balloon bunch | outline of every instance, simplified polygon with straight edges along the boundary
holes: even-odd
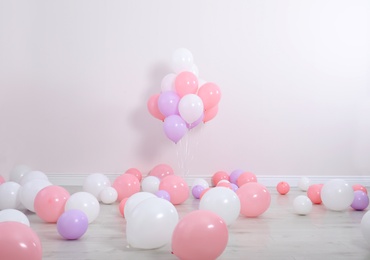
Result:
[[[218,112],[218,104],[221,98],[221,93],[220,89],[215,83],[209,82],[201,83],[197,76],[197,68],[193,61],[193,55],[189,50],[182,48],[177,50],[173,53],[172,60],[172,66],[174,73],[169,74],[164,77],[161,83],[161,92],[150,97],[147,103],[148,109],[152,116],[164,122],[163,126],[165,135],[172,141],[176,143],[191,129],[203,122],[207,122],[214,118]]]

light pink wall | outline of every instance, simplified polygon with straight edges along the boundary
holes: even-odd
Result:
[[[238,168],[252,171],[259,175],[365,175],[370,173],[370,8],[370,1],[209,1],[198,0],[182,1],[163,0],[159,1],[1,1],[0,6],[0,172],[6,176],[14,164],[23,163],[48,173],[121,172],[133,166],[146,173],[158,163],[170,163],[179,174],[189,170],[189,175],[210,175],[219,170],[231,171]],[[161,79],[170,71],[169,63],[173,50],[183,46],[192,51],[202,79],[218,83],[223,93],[218,116],[212,121],[195,130],[178,145],[173,145],[163,134],[161,122],[151,117],[146,108],[147,99],[153,94],[159,92]],[[184,155],[186,143],[189,147],[187,160]]]

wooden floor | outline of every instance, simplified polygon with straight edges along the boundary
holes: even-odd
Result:
[[[272,196],[271,208],[258,218],[251,218],[239,217],[229,228],[229,241],[226,249],[219,259],[293,259],[297,260],[304,259],[370,259],[370,241],[365,241],[361,233],[360,222],[366,211],[355,211],[351,209],[341,212],[327,211],[323,205],[314,205],[312,212],[306,216],[297,215],[293,212],[292,203],[295,197],[305,193],[296,189],[285,195],[279,195],[273,188],[269,188]],[[94,222],[90,224],[87,232],[80,240],[70,241],[63,240],[59,235],[54,224],[48,224],[39,219],[37,215],[28,213],[32,228],[37,232],[42,242],[44,260],[71,259],[178,259],[171,252],[170,244],[159,249],[153,250],[141,250],[130,248],[127,244],[125,234],[125,219],[120,216],[117,203],[111,205],[101,205],[100,215]],[[191,197],[184,204],[176,206],[180,217],[198,208],[199,201]],[[82,190],[80,187],[67,187],[71,193]]]

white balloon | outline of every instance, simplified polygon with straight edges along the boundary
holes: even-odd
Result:
[[[99,195],[104,188],[112,186],[111,185],[111,183],[109,179],[106,175],[99,173],[95,173],[87,176],[84,182],[83,187],[83,191],[87,192],[91,194],[97,198],[99,198]]]
[[[301,177],[299,180],[298,185],[299,189],[303,191],[307,191],[310,185],[310,179],[306,177]]]
[[[21,202],[20,203],[19,191],[21,186],[18,183],[11,181],[4,183],[0,185],[0,210],[7,209],[14,209],[18,208]]]
[[[9,222],[7,221],[17,222],[30,226],[30,224],[29,220],[26,215],[22,212],[18,210],[14,209],[5,209],[0,211],[0,222]]]
[[[361,225],[360,223],[361,231],[363,235],[366,240],[366,241],[370,241],[370,211],[367,211],[363,216],[361,220]]]
[[[9,180],[15,182],[20,183],[20,181],[23,176],[30,171],[31,171],[31,168],[29,166],[25,165],[18,165],[14,167],[10,172]]]
[[[174,84],[176,76],[177,75],[173,73],[169,73],[171,74],[168,74],[162,79],[161,84],[161,90],[162,92],[169,91],[173,91],[175,90],[175,86]]]
[[[192,187],[194,187],[198,185],[202,186],[205,189],[209,188],[209,183],[204,179],[200,178],[196,178],[193,182],[191,186]]]
[[[41,179],[34,179],[36,180],[31,180],[27,182],[22,186],[21,187],[19,191],[20,200],[23,206],[27,209],[33,212],[35,212],[34,207],[34,201],[36,196],[39,191],[48,186],[52,185],[49,181]]]
[[[127,200],[124,207],[124,214],[126,221],[129,221],[131,219],[132,213],[135,207],[143,201],[150,198],[157,198],[157,196],[152,193],[148,192],[139,192],[130,196]]]
[[[192,69],[194,61],[193,60],[193,56],[191,52],[187,49],[183,48],[179,48],[173,52],[172,59],[171,63],[173,71],[176,73],[179,73],[183,71],[189,71]]]
[[[190,124],[194,122],[199,119],[202,115],[204,111],[204,107],[202,99],[197,95],[195,94],[187,94],[180,99],[178,106],[180,116],[188,123]]]
[[[30,171],[26,173],[25,173],[23,177],[20,180],[20,182],[21,186],[25,185],[27,182],[32,180],[39,179],[48,181],[48,178],[46,174],[40,171]]]
[[[312,209],[312,203],[310,199],[306,196],[304,195],[300,195],[296,197],[293,202],[293,207],[295,212],[300,215],[306,215],[310,213]]]
[[[189,71],[191,72],[198,77],[199,75],[199,70],[197,65],[195,64],[194,63]],[[199,80],[198,83],[199,85]]]
[[[99,197],[102,202],[102,203],[106,204],[110,204],[114,203],[117,199],[118,198],[118,194],[116,190],[112,187],[105,187],[100,193]]]
[[[322,202],[326,208],[336,211],[341,211],[347,209],[352,203],[354,199],[354,191],[352,187],[345,180],[341,179],[334,179],[324,183],[324,184],[321,190],[321,196]]]
[[[152,176],[148,176],[143,179],[141,184],[142,190],[142,191],[147,192],[154,193],[158,191],[159,190],[160,180],[158,177]]]
[[[96,197],[91,194],[87,192],[79,192],[72,194],[67,201],[65,207],[65,211],[72,209],[77,209],[83,211],[86,215],[88,219],[88,223],[92,223],[98,216],[100,212],[100,205]]]
[[[178,212],[173,204],[166,200],[158,198],[150,198],[143,201],[134,208],[131,220],[126,223],[126,234],[129,245],[135,248],[146,249],[152,249],[161,247],[171,242],[172,234],[179,220]]]
[[[223,219],[227,225],[231,224],[239,217],[241,207],[240,200],[236,193],[232,190],[228,188],[224,187],[215,187],[206,192],[203,196],[200,201],[199,208],[201,210],[207,210],[211,211],[215,213]]]

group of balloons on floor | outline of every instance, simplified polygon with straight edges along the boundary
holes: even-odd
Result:
[[[202,81],[198,77],[198,69],[194,62],[192,53],[183,47],[174,51],[172,58],[172,73],[168,74],[162,79],[161,86],[161,92],[150,97],[147,102],[147,107],[151,115],[159,120],[163,121],[163,129],[166,136],[172,141],[176,143],[191,129],[203,122],[207,122],[213,119],[218,114],[218,105],[221,98],[221,92],[219,87],[215,83]]]
[[[147,176],[143,177],[141,172],[136,168],[131,168],[119,176],[111,183],[106,175],[99,173],[91,174],[86,177],[81,191],[71,194],[63,187],[51,184],[46,175],[39,171],[33,171],[23,166],[17,168],[10,173],[10,182],[0,178],[0,251],[6,259],[28,259],[35,260],[42,259],[42,247],[37,234],[31,228],[27,216],[22,212],[22,208],[34,213],[47,223],[55,223],[57,231],[64,239],[73,240],[81,238],[87,230],[89,225],[98,217],[100,210],[100,203],[108,204],[117,203],[119,211],[126,221],[125,230],[127,242],[131,247],[141,249],[155,249],[171,243],[172,253],[181,259],[216,259],[225,249],[228,242],[228,228],[240,216],[253,218],[259,216],[269,209],[271,201],[271,195],[268,189],[258,182],[255,174],[239,169],[231,172],[219,171],[212,175],[211,185],[204,179],[198,178],[189,186],[183,178],[174,174],[172,167],[166,164],[158,164],[151,169]],[[343,179],[334,179],[322,184],[311,184],[308,178],[302,176],[297,186],[308,194],[297,196],[293,202],[294,211],[300,215],[309,214],[313,204],[322,204],[330,210],[343,211],[351,207],[355,210],[365,210],[369,203],[366,187],[358,184],[351,186]],[[180,218],[176,206],[185,202],[191,196],[200,200],[198,209],[186,214]],[[365,213],[361,222],[361,229],[364,236],[370,239],[370,213]],[[278,193],[285,196],[290,190],[289,183],[281,181],[276,186]]]

